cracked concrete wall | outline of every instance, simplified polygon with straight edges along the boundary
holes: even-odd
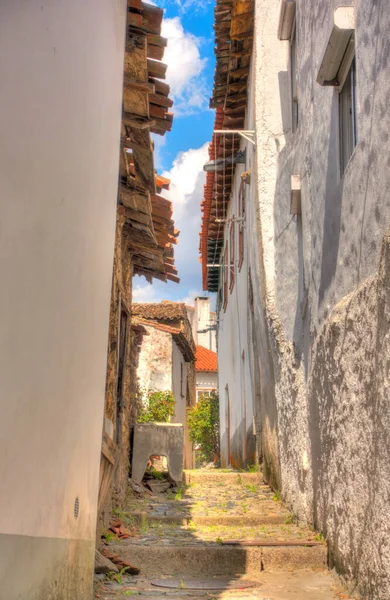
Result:
[[[384,600],[390,597],[389,535],[390,457],[387,401],[388,397],[388,237],[385,237],[380,267],[377,274],[378,253],[390,219],[389,99],[390,13],[386,1],[356,1],[356,44],[358,143],[342,177],[339,172],[338,147],[338,89],[321,86],[315,81],[331,27],[334,7],[351,2],[297,0],[297,18],[299,127],[292,134],[289,71],[289,42],[277,40],[278,3],[270,0],[256,1],[255,44],[252,68],[256,134],[256,200],[248,216],[250,268],[253,287],[252,330],[256,413],[265,474],[300,518],[313,523],[328,536],[331,563],[358,585],[365,600]],[[290,216],[290,175],[300,175],[302,188],[302,215],[295,219]]]

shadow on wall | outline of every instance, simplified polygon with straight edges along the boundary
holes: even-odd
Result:
[[[310,433],[313,456],[314,514],[316,527],[326,534],[329,546],[330,562],[342,573],[360,582],[360,591],[366,600],[386,599],[390,597],[390,539],[388,525],[390,518],[390,419],[388,400],[388,381],[390,344],[390,228],[384,237],[378,273],[337,304],[321,332],[314,350],[310,397]]]
[[[329,136],[329,141],[326,135],[322,137],[323,143],[319,150],[319,154],[316,161],[323,162],[327,165],[326,176],[325,189],[323,193],[324,203],[324,216],[322,232],[323,232],[321,256],[321,261],[318,308],[320,309],[326,296],[326,293],[332,282],[336,272],[339,248],[341,227],[341,217],[343,193],[343,179],[339,182],[335,174],[339,172],[338,159],[338,93],[335,89],[332,100]],[[314,199],[317,193],[314,189]]]

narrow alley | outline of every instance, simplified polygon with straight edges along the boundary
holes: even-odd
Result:
[[[337,577],[329,573],[326,566],[327,553],[324,541],[308,527],[294,523],[293,515],[282,506],[277,495],[263,481],[261,473],[214,469],[185,471],[183,486],[171,488],[165,479],[150,479],[145,482],[154,492],[144,486],[133,486],[129,491],[124,509],[116,512],[108,535],[101,547],[103,554],[110,556],[120,564],[138,566],[141,570],[140,575],[129,575],[126,571],[121,575],[111,572],[109,576],[95,575],[95,597],[103,600],[118,599],[128,596],[162,598],[250,598],[280,600],[340,600],[349,598]],[[118,538],[123,527],[129,537]]]
[[[137,595],[143,600],[390,600],[390,0],[0,0],[0,600],[114,600]]]

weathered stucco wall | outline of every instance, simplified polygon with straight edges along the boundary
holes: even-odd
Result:
[[[164,391],[168,390],[172,391],[172,346],[173,342],[171,333],[164,332],[149,326],[145,326],[148,335],[144,337],[139,357],[138,373],[140,388],[146,390],[151,389]]]
[[[342,2],[313,3],[307,0],[297,1],[298,84],[299,126],[292,134],[289,71],[289,42],[277,41],[278,2],[259,0],[256,5],[255,48],[252,69],[256,132],[256,202],[249,220],[257,245],[249,248],[254,301],[253,318],[254,363],[260,366],[256,375],[257,412],[260,416],[261,444],[266,473],[298,516],[312,522],[327,535],[331,561],[350,578],[357,580],[365,600],[384,600],[390,597],[388,524],[388,504],[390,484],[390,454],[386,402],[388,396],[387,349],[388,339],[388,241],[386,237],[379,274],[376,276],[379,248],[390,218],[390,203],[387,192],[390,182],[388,142],[389,42],[390,13],[385,2],[356,2],[356,48],[358,143],[344,173],[340,178],[338,152],[338,89],[318,85],[316,77],[332,24],[333,9]],[[290,216],[290,175],[301,176],[302,217]]]
[[[2,598],[91,600],[100,456],[104,403],[104,386],[117,193],[126,3],[121,1],[88,0],[67,2],[4,0],[0,4],[0,75],[2,84],[0,119],[0,201],[2,206],[0,245],[1,280],[0,309],[1,364],[0,477],[0,580]],[[74,515],[76,497],[80,511]]]

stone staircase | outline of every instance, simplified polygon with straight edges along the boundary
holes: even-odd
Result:
[[[111,545],[109,550],[142,569],[138,578],[126,577],[127,595],[173,596],[178,597],[208,595],[214,599],[227,596],[236,598],[257,597],[266,600],[285,600],[289,599],[312,600],[336,600],[348,598],[335,577],[328,572],[326,565],[327,547],[313,531],[296,523],[271,489],[264,484],[260,473],[241,473],[214,469],[185,472],[183,488],[136,498],[134,494],[128,498],[127,513],[139,524],[136,536]],[[156,578],[165,585],[173,585],[179,581],[180,585],[174,589],[156,587]],[[223,576],[220,591],[207,592],[207,586],[217,584]],[[101,598],[113,598],[116,592],[108,586],[107,595]],[[229,588],[245,585],[251,585],[247,590]],[[201,590],[191,589],[196,585],[201,586]]]

